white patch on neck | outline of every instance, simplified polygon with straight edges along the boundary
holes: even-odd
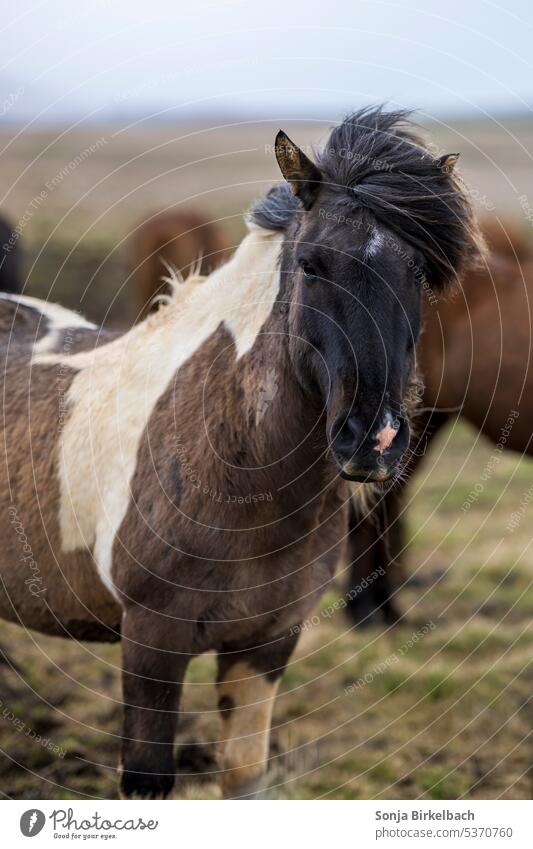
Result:
[[[376,256],[383,248],[385,244],[385,241],[383,236],[377,228],[374,228],[371,236],[365,248],[365,259],[367,260]]]
[[[41,314],[47,321],[49,325],[47,333],[33,345],[33,354],[49,352],[57,345],[62,331],[68,328],[78,328],[95,329],[96,325],[88,321],[76,312],[65,308],[59,305],[29,296],[4,293],[0,293],[0,297],[31,308]]]
[[[78,371],[71,384],[67,397],[69,415],[59,441],[58,470],[60,485],[59,523],[63,550],[69,552],[82,548],[91,550],[103,582],[120,602],[111,578],[113,542],[130,504],[131,486],[142,436],[156,404],[179,369],[223,323],[234,339],[238,359],[251,349],[261,328],[271,312],[279,287],[278,259],[283,236],[279,233],[254,230],[247,235],[230,261],[201,282],[185,283],[166,307],[109,344],[70,356],[38,353],[34,354],[33,364],[61,363]]]

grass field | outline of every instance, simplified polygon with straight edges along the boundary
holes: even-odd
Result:
[[[416,576],[399,597],[406,614],[401,626],[352,631],[342,611],[327,616],[328,607],[343,594],[343,574],[315,614],[285,675],[275,712],[266,796],[277,798],[531,798],[532,728],[533,559],[531,525],[532,462],[509,453],[502,456],[489,479],[478,485],[494,448],[460,423],[440,436],[411,486],[409,571]],[[148,212],[174,204],[191,204],[222,220],[231,240],[242,233],[241,210],[276,177],[272,154],[264,147],[273,141],[277,120],[215,130],[203,127],[85,128],[63,134],[50,130],[18,136],[4,129],[0,134],[0,183],[4,189],[3,208],[16,223],[30,210],[21,238],[26,254],[27,291],[85,311],[92,319],[126,322],[132,293],[129,241],[132,229]],[[0,792],[14,798],[116,797],[120,718],[120,647],[70,643],[30,633],[0,622],[0,644],[9,660],[0,665]],[[461,125],[435,127],[437,142],[448,150],[464,150],[464,172],[472,184],[482,212],[512,217],[526,226],[518,199],[522,193],[533,199],[533,171],[527,150],[533,148],[533,125],[516,123],[506,126]],[[213,657],[205,656],[192,663],[185,692],[178,758],[182,778],[179,792],[213,796],[217,731]],[[102,137],[106,141],[49,190],[45,187],[73,159]],[[299,141],[323,138],[324,127],[288,124],[286,129]],[[44,191],[41,204],[31,204]]]
[[[496,464],[493,476],[467,511],[461,510],[494,449],[461,424],[440,437],[412,487],[410,568],[423,586],[407,586],[401,596],[406,621],[392,629],[351,630],[341,610],[329,616],[330,605],[342,595],[341,579],[314,614],[284,678],[274,717],[267,796],[275,798],[531,798],[531,718],[533,618],[531,509],[512,519],[531,487],[532,462],[508,453]],[[25,725],[4,717],[0,722],[0,787],[9,797],[46,798],[116,797],[116,773],[120,711],[119,647],[70,644],[1,624],[0,643],[17,667],[0,666],[0,697],[4,707]],[[192,663],[185,690],[178,762],[182,776],[177,793],[215,796],[217,724],[213,686],[214,658],[205,655]],[[44,745],[33,738],[33,731],[51,742]]]

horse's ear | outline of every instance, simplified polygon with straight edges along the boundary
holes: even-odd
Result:
[[[309,210],[313,204],[319,189],[322,178],[320,170],[289,138],[281,129],[276,136],[275,147],[276,158],[282,174],[291,187],[292,191],[302,202],[305,209]]]
[[[459,158],[460,154],[458,153],[453,153],[451,154],[446,154],[440,157],[436,160],[436,164],[438,168],[447,174],[451,174]]]

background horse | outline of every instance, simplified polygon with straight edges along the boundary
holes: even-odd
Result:
[[[169,293],[168,285],[162,279],[169,267],[176,269],[184,279],[193,273],[206,274],[218,267],[228,256],[227,246],[221,228],[198,211],[166,211],[151,215],[136,228],[131,243],[131,251],[134,270],[136,299],[135,307],[137,320],[148,314],[156,296]]]
[[[531,422],[533,391],[531,314],[533,309],[533,267],[529,243],[521,232],[494,219],[484,222],[483,228],[491,253],[488,265],[469,274],[462,280],[460,290],[450,299],[424,302],[424,328],[418,348],[418,364],[425,387],[422,402],[424,410],[418,416],[409,471],[414,473],[436,433],[458,413],[474,427],[494,442],[528,455],[533,455]],[[397,621],[401,613],[397,600],[399,589],[408,577],[402,562],[406,549],[404,527],[405,487],[402,483],[377,500],[369,514],[351,514],[350,525],[349,615],[356,624],[369,623],[375,614],[390,623]],[[376,569],[379,577],[369,582],[365,581]]]
[[[0,215],[0,291],[14,293],[22,291],[21,274],[21,251],[19,245],[19,238],[9,221],[4,217]]]
[[[168,794],[174,783],[173,746],[182,686],[190,658],[210,649],[218,653],[217,689],[222,725],[220,761],[225,796],[248,796],[256,790],[267,759],[271,715],[278,683],[298,638],[299,627],[332,578],[347,530],[348,481],[381,482],[400,474],[410,437],[409,422],[415,381],[414,360],[423,291],[414,268],[422,267],[433,292],[441,291],[478,256],[480,238],[467,197],[451,170],[455,157],[434,158],[422,144],[404,114],[375,109],[354,114],[333,130],[316,165],[280,130],[276,139],[276,157],[285,180],[254,206],[249,232],[231,260],[198,285],[187,284],[168,304],[122,335],[96,328],[76,314],[29,298],[3,296],[1,306],[6,404],[3,435],[2,538],[0,611],[4,617],[41,631],[80,639],[121,640],[123,673],[122,794],[149,798]],[[22,565],[15,526],[22,528],[25,541]]]

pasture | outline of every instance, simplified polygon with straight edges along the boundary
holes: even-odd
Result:
[[[531,798],[531,670],[533,553],[531,549],[532,462],[497,451],[462,424],[440,434],[411,488],[409,570],[414,577],[400,598],[406,621],[391,629],[350,630],[344,617],[342,575],[306,624],[298,649],[286,672],[275,709],[266,796],[273,798]],[[5,130],[1,138],[0,179],[10,190],[3,208],[16,222],[25,218],[20,240],[26,252],[27,293],[52,299],[114,325],[125,321],[129,302],[127,234],[146,213],[188,199],[222,221],[236,242],[242,232],[240,213],[276,174],[270,145],[278,123],[264,122],[228,130],[161,126],[157,129],[89,128],[58,138],[55,130],[25,135],[11,143]],[[30,633],[0,622],[0,644],[6,659],[0,666],[0,775],[8,796],[18,798],[106,798],[116,796],[120,697],[120,647],[71,643]],[[512,217],[527,230],[527,197],[533,202],[533,170],[526,148],[533,143],[533,126],[506,122],[507,130],[482,124],[435,128],[438,146],[463,151],[464,169],[484,212]],[[212,686],[215,662],[208,654],[192,663],[185,692],[178,758],[182,791],[199,797],[213,795],[218,718]],[[308,139],[311,128],[279,122],[297,139]],[[105,138],[71,170],[66,166]],[[319,139],[324,128],[312,128]]]
[[[532,752],[530,724],[533,669],[531,511],[527,509],[513,532],[506,530],[519,503],[531,488],[531,462],[504,455],[468,512],[460,510],[494,451],[486,442],[475,444],[472,432],[462,425],[442,435],[417,477],[409,525],[414,536],[408,562],[423,586],[405,588],[402,599],[407,621],[391,629],[349,630],[341,609],[342,589],[331,590],[308,623],[284,678],[274,715],[267,797],[278,798],[530,798],[532,790],[529,768]],[[24,722],[24,728],[2,717],[0,732],[2,786],[15,798],[115,798],[117,791],[115,768],[119,752],[120,672],[118,646],[79,644],[43,637],[1,622],[0,643],[17,667],[0,666],[2,706]],[[180,768],[188,796],[213,795],[214,747],[219,723],[213,689],[214,659],[208,655],[192,662],[185,691]],[[63,757],[32,739],[31,730],[60,748]]]

